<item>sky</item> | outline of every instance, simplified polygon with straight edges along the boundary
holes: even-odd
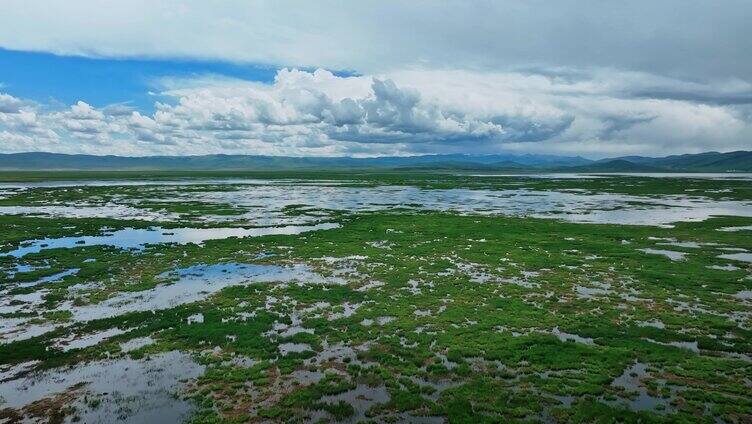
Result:
[[[626,2],[596,0],[398,1],[288,1],[4,0],[0,20],[0,153],[39,151],[136,156],[153,155],[240,154],[302,156],[395,156],[429,154],[547,154],[598,158],[631,155],[660,156],[708,151],[752,150],[752,0],[633,0]]]

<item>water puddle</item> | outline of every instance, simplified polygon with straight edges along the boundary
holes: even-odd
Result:
[[[670,241],[668,242],[660,242],[656,244],[661,245],[670,246],[697,249],[701,248],[706,244],[695,242],[684,242],[674,241]]]
[[[158,285],[152,289],[138,292],[121,292],[97,304],[75,306],[69,301],[59,309],[71,311],[74,321],[86,321],[120,315],[130,312],[168,309],[184,304],[202,300],[226,287],[245,284],[281,282],[296,282],[308,284],[317,284],[336,285],[343,284],[344,280],[333,277],[324,277],[314,272],[306,265],[279,266],[229,263],[230,264],[199,265],[174,271],[159,276],[166,279],[175,277],[176,281]]]
[[[189,417],[193,409],[192,403],[180,399],[181,381],[197,377],[203,373],[204,367],[196,363],[190,355],[175,350],[140,360],[125,358],[96,361],[65,368],[59,368],[33,373],[14,380],[4,382],[0,388],[0,395],[4,400],[0,407],[21,410],[33,402],[78,388],[81,394],[75,396],[71,403],[76,409],[74,419],[84,423],[105,422],[131,423],[162,422],[181,422]],[[88,403],[83,400],[83,393],[88,399]]]
[[[301,353],[307,351],[312,351],[312,347],[308,344],[304,343],[282,343],[278,345],[278,349],[281,355],[285,356],[291,353]]]
[[[646,248],[642,249],[638,249],[638,250],[649,254],[662,255],[668,258],[673,261],[682,261],[686,259],[687,254],[683,252],[679,252],[675,251],[658,249]]]
[[[738,261],[752,263],[752,253],[746,252],[742,252],[744,253],[723,254],[718,256],[718,258]]]
[[[648,321],[637,321],[637,325],[641,327],[650,327],[660,329],[665,329],[665,325],[662,321],[655,319],[654,320]]]
[[[38,253],[46,249],[83,247],[84,246],[110,246],[127,250],[131,249],[140,250],[149,244],[162,244],[166,243],[185,244],[193,243],[200,244],[208,240],[223,239],[234,237],[257,237],[269,235],[291,235],[311,231],[331,229],[339,227],[337,223],[323,223],[309,226],[292,226],[249,228],[173,228],[167,229],[156,227],[145,229],[128,228],[94,236],[67,237],[32,240],[24,243],[15,250],[1,254],[0,256],[10,256],[19,258],[32,253]]]
[[[153,222],[158,221],[169,221],[179,219],[179,215],[160,212],[153,212],[149,210],[120,204],[108,204],[100,206],[80,205],[73,206],[57,205],[33,206],[0,206],[0,215],[16,215],[41,216],[59,218],[110,218],[128,220],[140,220]]]
[[[123,334],[127,332],[127,330],[122,330],[119,328],[112,328],[110,329],[91,334],[80,336],[75,335],[55,341],[55,346],[63,351],[68,351],[74,349],[80,349],[96,345],[105,340],[111,337]]]
[[[343,401],[352,406],[355,411],[354,415],[341,422],[350,423],[359,423],[367,420],[366,413],[373,405],[382,404],[388,402],[390,398],[388,391],[384,386],[373,387],[363,384],[358,384],[355,388],[340,394],[323,396],[320,400],[326,403],[336,403]],[[322,419],[326,421],[329,420],[329,415],[323,411],[315,411],[311,418],[311,422],[316,422]]]
[[[352,347],[342,343],[338,343],[331,345],[325,340],[322,344],[322,350],[312,357],[305,361],[306,366],[316,365],[319,366],[328,362],[348,363],[356,364],[360,366],[366,366],[367,364],[357,358],[358,352],[368,351],[368,345],[360,345]]]
[[[60,281],[66,277],[77,274],[81,270],[78,268],[73,268],[45,277],[39,279],[39,280],[32,282],[20,283],[16,286],[21,287],[30,287],[48,283]]]
[[[592,283],[598,287],[589,287],[578,285],[575,286],[575,290],[577,294],[580,298],[590,299],[602,296],[606,296],[613,293],[610,284],[604,283]]]
[[[661,411],[665,413],[670,410],[674,409],[667,399],[650,395],[642,380],[649,378],[650,374],[647,371],[648,366],[646,364],[637,362],[624,370],[623,374],[616,378],[611,384],[611,386],[621,388],[632,394],[628,399],[623,399],[617,402],[608,402],[611,403],[626,403],[632,411],[652,411],[656,412]]]
[[[725,271],[735,271],[740,269],[740,268],[734,265],[730,264],[727,264],[723,265],[716,265],[706,266],[706,268]]]
[[[647,341],[665,346],[671,346],[676,347],[682,349],[688,350],[695,353],[701,353],[697,341],[680,341],[662,342],[647,338]]]
[[[355,314],[359,308],[364,304],[362,303],[355,303],[345,302],[339,306],[343,307],[342,308],[342,312],[338,312],[330,313],[327,319],[330,321],[332,321],[344,318],[348,318]]]
[[[142,337],[131,339],[127,341],[120,344],[120,349],[124,352],[129,352],[140,349],[140,348],[154,344],[156,342],[153,338],[146,336],[147,337]]]
[[[752,300],[752,290],[744,290],[736,293],[734,296],[739,299],[746,300]]]
[[[560,341],[565,342],[571,341],[588,345],[594,345],[594,342],[592,338],[583,337],[576,334],[569,333],[560,331],[559,327],[555,327],[550,334],[556,336]]]
[[[29,320],[24,318],[0,319],[0,344],[5,344],[21,340],[25,340],[42,335],[57,328],[57,325],[49,323],[37,324],[29,324]]]
[[[731,232],[746,231],[752,231],[752,225],[748,226],[745,226],[727,227],[720,228],[719,231]]]
[[[36,267],[31,265],[18,263],[13,266],[12,268],[5,271],[8,278],[11,279],[15,278],[16,274],[30,272],[35,270],[44,269],[44,267]]]
[[[396,318],[392,316],[381,316],[374,319],[376,320],[367,318],[361,321],[361,325],[366,326],[371,326],[375,324],[379,326],[382,326],[387,324],[395,320]]]

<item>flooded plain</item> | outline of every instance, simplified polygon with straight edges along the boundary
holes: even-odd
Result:
[[[565,220],[573,222],[666,226],[678,221],[701,221],[713,216],[752,216],[752,205],[749,201],[712,199],[693,192],[683,195],[662,195],[640,196],[575,189],[561,190],[531,190],[523,184],[514,189],[453,188],[446,189],[380,185],[363,187],[327,182],[301,184],[287,181],[199,181],[154,183],[138,186],[135,181],[125,187],[140,187],[138,199],[114,194],[104,202],[95,198],[70,204],[52,205],[0,206],[0,214],[15,214],[60,217],[137,219],[169,221],[181,215],[169,209],[182,203],[213,205],[221,204],[236,210],[232,214],[215,215],[211,210],[194,220],[215,223],[230,222],[256,226],[298,225],[318,222],[332,218],[332,212],[359,213],[369,211],[420,210],[489,215],[532,216]],[[92,183],[94,187],[103,187],[116,192],[117,182],[101,181]],[[31,184],[23,188],[8,188],[21,195],[25,190],[40,189]],[[57,183],[58,190],[74,190],[63,183]],[[581,176],[586,180],[594,177]]]
[[[458,422],[481,415],[495,421],[569,422],[594,409],[611,418],[651,422],[663,419],[743,422],[752,408],[737,399],[751,383],[749,352],[752,348],[752,188],[744,175],[631,176],[579,175],[426,177],[321,179],[200,179],[17,183],[0,186],[0,220],[6,230],[0,238],[0,422],[196,422]]]

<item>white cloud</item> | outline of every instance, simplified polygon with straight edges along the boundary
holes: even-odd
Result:
[[[14,97],[8,94],[0,93],[0,113],[9,114],[18,113],[23,103],[21,100]]]
[[[97,109],[81,101],[62,111],[51,111],[8,95],[0,95],[5,104],[15,105],[0,114],[0,139],[6,151],[46,150],[128,154],[186,154],[231,153],[286,155],[398,155],[428,153],[493,153],[503,151],[580,154],[596,157],[623,154],[653,154],[745,148],[752,130],[752,116],[737,104],[701,103],[687,99],[632,94],[657,89],[682,93],[688,98],[694,93],[721,92],[712,86],[667,79],[647,74],[597,70],[578,72],[575,79],[567,69],[550,73],[443,71],[414,69],[377,75],[341,77],[321,69],[311,72],[282,69],[271,84],[225,79],[168,80],[152,115],[120,107]],[[727,96],[738,96],[748,88],[742,85],[740,91],[726,90]]]

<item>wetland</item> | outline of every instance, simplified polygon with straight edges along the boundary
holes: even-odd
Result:
[[[752,410],[752,181],[746,176],[684,174],[628,175],[466,175],[419,173],[296,173],[198,176],[48,173],[0,178],[0,268],[0,423],[127,422],[239,423],[244,422],[440,423],[557,422],[751,422]]]

